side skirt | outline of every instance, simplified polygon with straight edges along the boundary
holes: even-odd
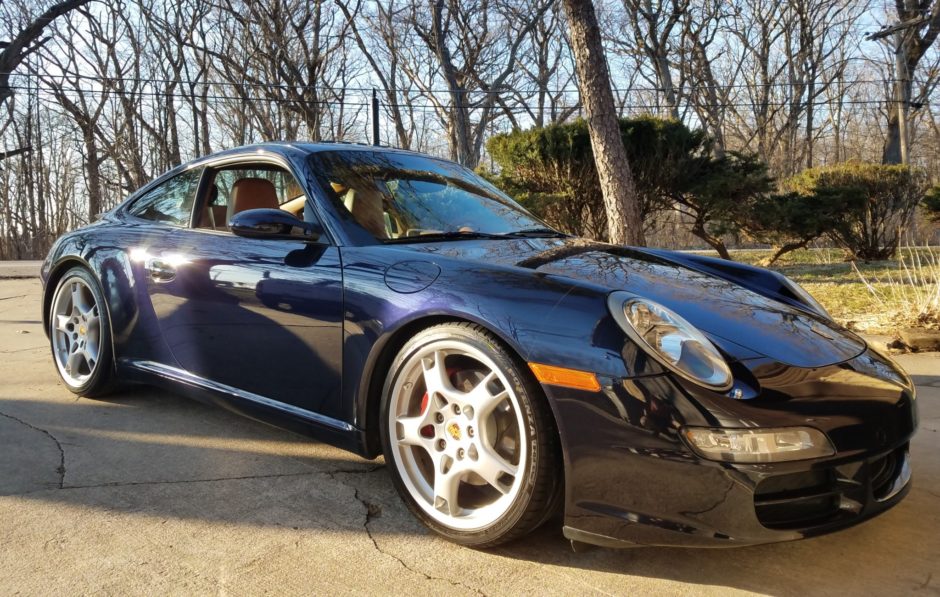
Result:
[[[359,454],[364,454],[364,432],[348,423],[201,377],[185,370],[152,361],[123,358],[118,360],[118,366],[131,374],[127,377],[146,382],[155,382],[172,391],[184,390],[186,395],[202,402],[216,405],[246,417],[302,434]]]

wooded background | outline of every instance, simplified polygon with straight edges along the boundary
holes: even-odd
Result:
[[[88,222],[157,175],[181,162],[225,148],[263,140],[371,141],[370,105],[374,88],[379,96],[381,143],[455,159],[471,168],[494,168],[485,141],[500,133],[577,119],[581,111],[563,12],[554,0],[289,0],[75,1],[63,3],[5,0],[0,6],[0,87],[0,259],[41,258],[57,235]],[[940,28],[940,6],[930,1],[800,0],[598,0],[597,5],[620,117],[668,117],[707,134],[716,153],[745,152],[766,163],[773,178],[789,178],[806,168],[854,160],[893,163],[900,161],[897,90],[908,110],[910,161],[935,181],[940,177],[940,127],[934,100],[940,64],[934,41]],[[901,72],[896,72],[895,37],[867,41],[866,35],[898,22],[911,24],[901,36]],[[672,230],[649,243],[664,246],[687,243]],[[39,18],[42,26],[34,37],[16,45]],[[64,13],[43,21],[42,14],[58,6]]]

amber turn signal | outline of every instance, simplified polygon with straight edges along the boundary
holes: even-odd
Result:
[[[535,375],[537,380],[542,383],[590,391],[599,391],[601,387],[594,373],[560,367],[534,363],[528,363],[529,367]]]

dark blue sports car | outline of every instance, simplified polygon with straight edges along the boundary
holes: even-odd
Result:
[[[899,502],[910,487],[908,444],[917,424],[912,382],[892,361],[840,326],[801,288],[780,274],[735,263],[666,251],[615,246],[570,237],[552,229],[472,172],[446,161],[403,151],[356,145],[271,143],[231,150],[178,167],[139,190],[97,222],[58,239],[43,267],[43,315],[57,369],[68,389],[85,396],[101,395],[118,382],[156,383],[372,457],[383,454],[398,492],[422,523],[455,542],[483,548],[523,536],[562,510],[565,535],[573,541],[611,546],[642,545],[732,546],[794,539],[835,530],[872,517]]]

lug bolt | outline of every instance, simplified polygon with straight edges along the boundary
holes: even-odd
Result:
[[[455,404],[453,406],[453,410],[455,414],[459,415],[461,413],[461,409],[459,405]]]
[[[437,413],[435,416],[435,419],[437,423],[441,423],[444,421],[444,417],[441,413]]]
[[[460,448],[457,453],[458,460],[459,459],[463,459],[465,455],[465,452],[463,448]]]
[[[437,443],[438,449],[443,450],[446,448],[446,442],[444,439],[440,439]]]
[[[468,426],[467,429],[467,433],[470,438],[474,437],[475,433],[474,429],[472,426]]]

